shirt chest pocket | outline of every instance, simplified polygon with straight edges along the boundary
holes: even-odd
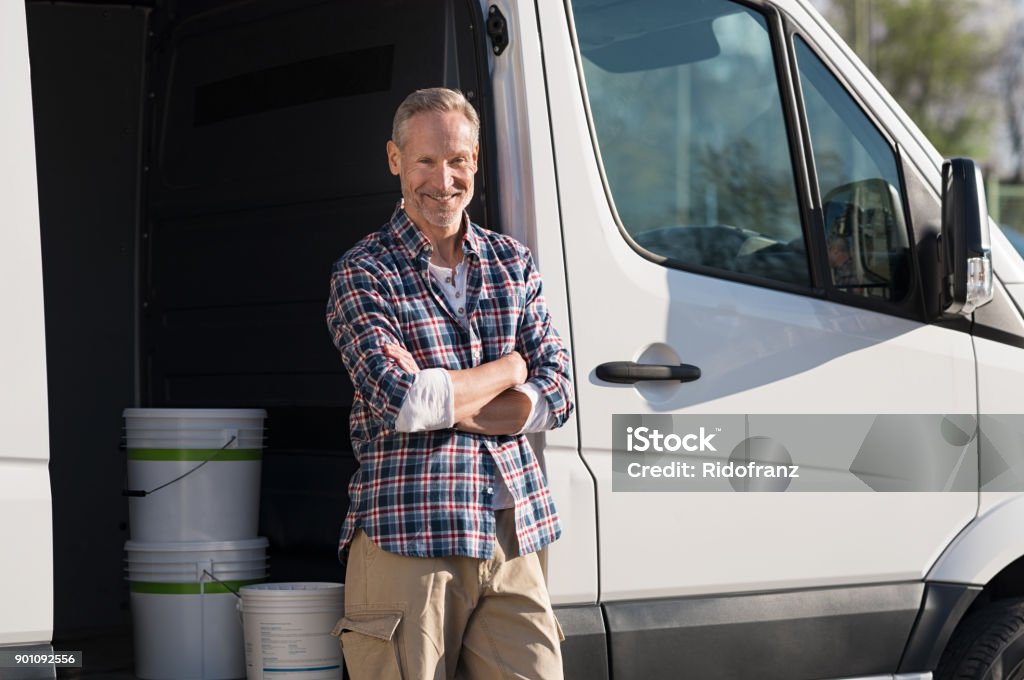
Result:
[[[400,329],[405,347],[413,356],[420,368],[445,367],[459,367],[455,350],[462,344],[461,336],[457,326],[433,300],[409,298],[402,301],[397,305]]]
[[[473,320],[484,348],[485,360],[489,361],[501,357],[514,349],[522,314],[522,306],[520,298],[516,296],[500,296],[479,299],[473,316]]]

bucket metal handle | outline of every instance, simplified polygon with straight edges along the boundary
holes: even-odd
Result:
[[[237,431],[236,429],[231,437],[220,449],[215,450],[204,460],[196,466],[177,477],[167,482],[148,491],[144,490],[122,489],[122,495],[129,497],[144,497],[151,494],[179,481],[198,470],[216,457],[220,451],[227,449],[238,440]]]
[[[208,577],[212,580],[219,584],[232,594],[238,599],[241,600],[241,596],[240,593],[225,582],[220,580],[209,571],[205,567],[202,571],[202,575]]]

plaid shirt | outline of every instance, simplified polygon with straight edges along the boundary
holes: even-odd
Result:
[[[514,350],[521,352],[529,367],[529,379],[543,394],[560,427],[573,409],[569,355],[553,326],[541,291],[541,278],[527,249],[512,238],[486,230],[463,218],[467,228],[462,247],[468,270],[464,305],[469,331],[462,326],[428,272],[431,244],[399,205],[388,224],[355,245],[334,265],[327,311],[327,324],[356,390],[350,420],[352,443],[359,466],[349,485],[350,507],[341,529],[339,554],[359,527],[383,550],[404,555],[432,557],[458,555],[490,559],[495,543],[494,489],[497,465],[515,501],[516,526],[521,555],[533,552],[558,538],[561,528],[547,483],[525,435],[483,436],[450,429],[407,433],[395,431],[395,422],[414,377],[383,354],[382,345],[397,342],[410,352],[420,368],[468,369],[497,359]]]

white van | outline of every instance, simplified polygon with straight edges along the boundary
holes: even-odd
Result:
[[[944,160],[806,0],[494,0],[377,0],[368,2],[179,0],[105,4],[12,1],[0,5],[0,191],[5,217],[0,236],[0,295],[5,316],[0,397],[0,648],[78,649],[122,634],[128,621],[120,552],[127,536],[120,415],[125,406],[261,407],[269,411],[261,516],[274,580],[343,580],[333,552],[353,468],[346,424],[352,389],[322,327],[329,264],[355,241],[384,222],[400,192],[383,158],[392,113],[412,88],[440,85],[462,88],[482,113],[482,163],[471,213],[477,222],[522,239],[538,258],[556,326],[572,345],[578,410],[569,424],[538,439],[565,531],[548,555],[550,587],[563,628],[567,678],[823,679],[1024,678],[1024,263],[995,225],[988,223],[974,165]],[[689,486],[630,473],[657,465],[623,448],[625,426],[713,427],[719,447],[673,458],[719,470]],[[800,472],[782,483],[740,478],[736,470],[772,463]]]

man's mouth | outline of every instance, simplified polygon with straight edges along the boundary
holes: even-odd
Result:
[[[459,193],[445,194],[433,194],[427,193],[426,196],[437,202],[442,203],[448,203],[453,201],[461,195]]]

